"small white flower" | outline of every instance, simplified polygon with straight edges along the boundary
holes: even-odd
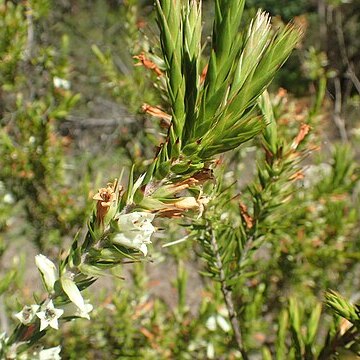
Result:
[[[132,212],[134,213],[124,214],[119,216],[117,221],[116,228],[118,232],[113,238],[113,242],[122,246],[130,248],[140,250],[146,257],[147,253],[147,247],[146,245],[151,243],[151,235],[155,232],[155,228],[152,224],[155,215],[150,213],[144,212]]]
[[[10,205],[15,203],[15,199],[13,195],[10,193],[6,193],[3,198],[3,202]]]
[[[15,355],[14,359],[21,360],[61,360],[60,353],[61,349],[60,345],[56,347],[48,348],[49,349],[44,349],[41,347],[34,347],[36,348],[32,350],[34,351],[25,352]]]
[[[74,315],[82,318],[86,318],[86,319],[90,320],[90,318],[89,313],[93,310],[93,306],[89,303],[87,303],[86,305],[85,303],[83,310],[82,310],[78,308]]]
[[[58,330],[58,320],[62,315],[64,312],[64,310],[55,308],[53,304],[52,300],[50,300],[47,305],[44,311],[39,312],[35,315],[39,317],[41,321],[40,326],[40,332],[49,326],[53,328],[54,329]]]
[[[206,327],[211,331],[215,331],[217,326],[216,325],[216,318],[215,316],[211,316],[207,319],[206,323]]]
[[[39,352],[39,360],[61,360],[60,354],[61,348],[62,347],[59,346],[51,348],[47,349],[44,349]]]
[[[61,88],[67,90],[69,90],[71,85],[69,81],[65,79],[55,76],[54,75],[53,81],[54,87],[57,88]]]
[[[26,325],[31,323],[40,307],[39,305],[31,305],[29,306],[24,306],[22,310],[14,315],[22,324]]]
[[[214,346],[210,341],[207,345],[207,358],[210,359],[214,359],[215,357],[215,351]]]
[[[223,316],[219,315],[217,315],[217,323],[221,329],[225,332],[229,332],[231,331],[231,327],[229,323]]]
[[[77,306],[72,303],[71,303],[69,304],[68,304],[63,307],[64,311],[63,317],[79,317],[84,318],[90,320],[90,318],[89,313],[93,310],[93,306],[91,304],[87,303],[85,303],[83,310],[79,309]]]
[[[56,267],[54,263],[45,256],[41,254],[40,254],[36,256],[35,257],[35,262],[40,272],[44,282],[46,288],[49,292],[53,292],[55,282],[58,280],[58,272]]]
[[[230,332],[231,328],[231,327],[227,320],[222,316],[218,314],[217,314],[209,317],[206,322],[206,326],[210,331],[214,331],[219,327],[225,332]]]

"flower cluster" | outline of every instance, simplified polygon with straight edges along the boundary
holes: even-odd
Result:
[[[50,295],[54,293],[54,289],[56,281],[60,281],[63,291],[74,306],[71,312],[69,311],[69,307],[67,307],[67,316],[76,317],[81,317],[89,319],[89,313],[92,309],[91,305],[85,303],[80,291],[71,277],[69,272],[64,273],[59,277],[58,271],[54,263],[45,256],[40,254],[35,257],[36,264],[41,274],[45,287]],[[58,321],[65,311],[65,306],[57,308],[54,305],[53,301],[50,296],[44,303],[40,304],[26,305],[21,311],[14,315],[23,325],[29,326],[36,323],[37,320],[40,320],[39,331],[43,331],[49,326],[54,329],[58,329]]]
[[[143,211],[130,211],[126,209],[119,210],[119,196],[122,189],[115,180],[114,184],[110,184],[105,188],[101,188],[92,199],[97,200],[95,214],[95,221],[92,227],[92,231],[98,244],[92,252],[93,258],[97,250],[99,259],[117,262],[123,255],[119,254],[120,258],[117,258],[112,246],[121,246],[131,251],[139,252],[145,256],[148,254],[147,245],[151,243],[151,236],[155,231],[155,227],[151,224],[155,217],[154,213]],[[129,192],[126,203],[130,209],[133,204],[134,195],[139,188],[145,176],[141,176],[134,184],[131,192]],[[105,244],[98,241],[105,232],[108,236],[109,243]]]
[[[107,268],[102,266],[104,261],[108,261],[108,269],[120,263],[128,251],[129,255],[146,256],[148,252],[147,245],[151,243],[151,237],[156,228],[151,224],[155,216],[152,212],[138,211],[128,212],[119,210],[118,205],[119,195],[121,190],[116,181],[105,188],[101,188],[93,198],[97,200],[94,219],[91,245],[78,247],[76,242],[65,259],[57,266],[45,256],[40,254],[35,257],[35,262],[41,276],[48,295],[41,303],[24,306],[22,310],[13,316],[22,324],[24,331],[19,335],[18,343],[30,341],[37,333],[42,332],[49,328],[59,330],[59,320],[63,318],[64,321],[78,317],[90,319],[89,313],[93,310],[93,306],[85,301],[81,293],[82,289],[90,285],[93,281],[93,274],[89,275],[84,269],[92,268],[98,276]],[[30,359],[60,359],[60,347],[56,348],[37,350],[31,355]],[[139,187],[141,178],[134,186],[133,192]],[[23,358],[27,359],[27,355],[23,354]],[[131,202],[134,195],[131,193]]]

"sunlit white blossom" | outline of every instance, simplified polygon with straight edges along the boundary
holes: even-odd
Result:
[[[225,332],[229,332],[231,331],[231,327],[228,321],[223,316],[219,315],[217,317],[217,323],[221,329]]]
[[[140,250],[146,257],[147,253],[147,247],[146,245],[151,243],[150,237],[155,231],[155,227],[151,224],[154,218],[154,214],[149,213],[145,212],[132,212],[134,213],[124,214],[120,215],[117,220],[116,229],[117,233],[113,238],[113,242],[122,246],[130,248]]]
[[[52,300],[50,300],[45,309],[46,310],[36,313],[36,316],[40,318],[41,323],[40,324],[40,332],[49,326],[57,330],[58,328],[58,320],[62,315],[64,312],[64,310],[55,308],[53,304]]]
[[[214,359],[215,357],[215,351],[214,346],[210,341],[207,345],[207,358],[210,359]]]
[[[231,329],[231,327],[228,321],[222,316],[218,314],[217,314],[209,317],[206,322],[206,326],[210,331],[214,331],[219,327],[225,332],[229,332]]]
[[[71,85],[69,81],[65,79],[55,76],[54,75],[53,81],[54,87],[57,88],[61,88],[65,90],[69,90]]]
[[[56,280],[58,280],[58,272],[56,267],[54,263],[45,256],[41,254],[40,254],[36,256],[35,257],[35,262],[42,276],[45,285],[48,291],[51,292],[53,291]]]
[[[38,305],[33,305],[27,306],[27,305],[23,307],[22,311],[19,312],[14,315],[22,324],[27,325],[31,323],[34,318],[37,311],[39,310],[40,306]]]
[[[15,203],[15,199],[13,195],[10,193],[6,193],[3,198],[3,202],[10,205]]]
[[[210,316],[207,320],[205,325],[206,325],[207,328],[211,331],[215,331],[216,329],[216,316]]]
[[[27,352],[23,352],[20,354],[16,354],[14,355],[17,360],[61,360],[61,358],[60,354],[61,348],[60,346],[56,346],[51,348],[45,349],[37,347],[31,351]]]
[[[79,317],[84,318],[90,320],[90,318],[89,313],[93,310],[93,306],[89,303],[85,303],[84,306],[83,310],[79,309],[77,306],[72,303],[70,303],[63,306],[64,312],[63,317]]]
[[[56,347],[50,348],[41,350],[39,353],[39,360],[61,360],[60,354],[61,348],[62,347],[58,346]]]

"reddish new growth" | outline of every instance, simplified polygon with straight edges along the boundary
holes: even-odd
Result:
[[[202,71],[202,72],[200,76],[200,83],[204,83],[204,81],[205,81],[208,70],[208,64],[206,64]]]

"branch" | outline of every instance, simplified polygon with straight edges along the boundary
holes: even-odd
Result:
[[[346,131],[345,122],[342,116],[341,117],[342,101],[341,86],[339,78],[336,77],[334,80],[335,86],[335,95],[334,112],[333,117],[335,124],[339,130],[340,136],[343,142],[347,142],[348,140],[347,132]]]
[[[30,2],[27,2],[26,11],[27,32],[27,38],[26,47],[24,51],[25,62],[26,61],[27,62],[31,59],[33,55],[34,43],[34,30],[33,15],[32,13],[33,11],[29,3]]]
[[[337,334],[335,336],[331,341],[329,344],[325,345],[325,346],[321,351],[317,359],[318,360],[325,360],[330,359],[331,355],[333,355],[337,352],[337,348],[341,347],[345,347],[348,344],[353,341],[359,336],[359,332],[354,325],[351,328],[346,331],[343,335]]]
[[[356,75],[353,69],[353,65],[350,62],[347,53],[344,34],[342,27],[342,17],[340,12],[336,10],[336,17],[335,15],[336,22],[336,26],[335,26],[337,38],[340,49],[340,54],[343,62],[347,67],[346,76],[351,80],[357,91],[360,95],[360,81],[358,77]]]
[[[219,271],[219,278],[221,286],[221,290],[224,297],[225,302],[229,315],[229,317],[234,334],[234,337],[240,351],[244,360],[248,360],[248,357],[244,347],[243,340],[238,319],[232,298],[232,293],[231,288],[226,285],[226,277],[223,269],[223,265],[218,246],[214,232],[212,228],[210,228],[211,242],[216,260],[216,264]]]

